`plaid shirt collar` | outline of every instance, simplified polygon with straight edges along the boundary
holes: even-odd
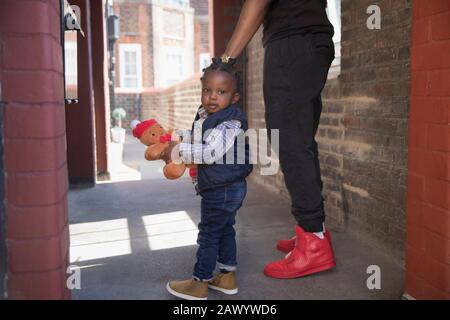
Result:
[[[202,106],[201,106],[198,111],[198,112],[200,119],[206,119],[208,117],[208,113],[204,107]]]
[[[198,108],[198,112],[200,119],[206,119],[209,115],[209,114],[203,106],[200,106],[199,110]]]

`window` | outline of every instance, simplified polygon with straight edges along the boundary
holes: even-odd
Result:
[[[183,40],[185,37],[185,31],[184,33],[185,27],[184,14],[180,12],[174,11],[164,10],[164,20],[163,25],[164,37],[172,39]]]
[[[141,51],[141,44],[119,44],[120,66],[120,84],[122,88],[131,89],[135,89],[139,90],[142,89],[142,74]]]
[[[211,63],[210,53],[201,53],[200,56],[200,63],[199,61],[200,68],[200,72],[202,72],[202,70],[210,65]]]
[[[181,53],[173,52],[168,52],[165,57],[166,61],[166,66],[165,70],[166,76],[165,75],[166,80],[165,82],[166,86],[170,86],[178,82],[184,78],[183,60],[183,56]]]
[[[340,73],[341,49],[341,0],[328,0],[327,12],[330,22],[334,25],[335,34],[333,38],[335,45],[335,59],[332,64],[330,70],[329,74],[329,78],[336,78]]]

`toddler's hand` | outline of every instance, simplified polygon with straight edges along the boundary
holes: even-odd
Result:
[[[172,153],[174,152],[178,152],[176,151],[179,150],[179,143],[172,141],[168,143],[168,145],[161,153],[161,159],[165,161],[167,163],[173,160],[172,157]],[[176,159],[174,160],[179,160],[179,157]],[[175,148],[175,151],[174,150]]]

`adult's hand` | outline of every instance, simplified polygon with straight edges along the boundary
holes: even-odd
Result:
[[[239,19],[232,36],[225,51],[225,54],[232,58],[237,58],[252,38],[263,22],[269,5],[272,0],[246,0],[242,8]]]

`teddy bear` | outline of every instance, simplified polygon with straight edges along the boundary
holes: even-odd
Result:
[[[151,119],[141,122],[138,120],[133,120],[131,124],[133,135],[141,141],[144,145],[148,146],[145,153],[146,160],[152,161],[161,159],[161,154],[169,145],[172,140],[172,136],[173,130],[168,130],[167,133],[155,119]],[[197,166],[194,164],[190,164],[186,165],[182,163],[179,164],[169,161],[163,169],[164,175],[171,180],[176,179],[182,176],[186,168],[189,168],[189,175],[191,178],[193,183],[196,184],[197,178]]]
[[[145,159],[151,161],[161,159],[161,154],[169,145],[172,140],[172,136],[173,130],[166,131],[155,119],[150,119],[141,122],[137,120],[133,120],[131,124],[133,136],[140,140],[143,144],[147,146],[145,153]],[[167,161],[163,169],[163,172],[166,178],[170,180],[177,179],[183,175],[187,166],[183,163],[175,163],[171,161]],[[191,175],[192,170],[190,170]]]

